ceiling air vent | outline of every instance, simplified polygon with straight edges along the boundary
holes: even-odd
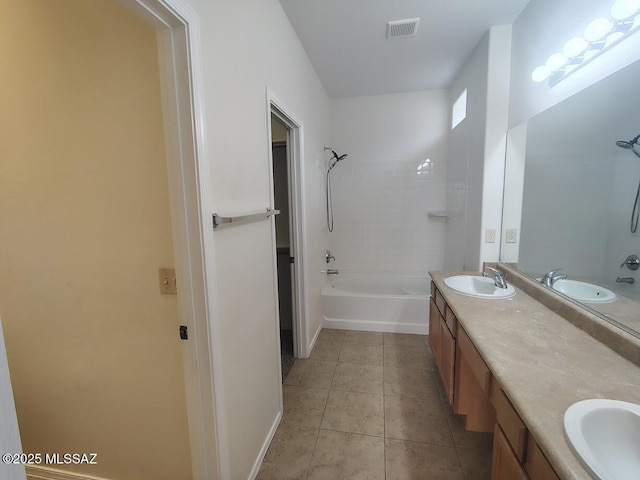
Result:
[[[408,19],[387,22],[387,38],[393,38],[411,36],[416,35],[419,22],[421,18],[414,18]]]

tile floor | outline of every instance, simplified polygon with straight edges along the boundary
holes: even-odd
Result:
[[[492,448],[492,435],[465,431],[459,417],[453,414],[442,394],[442,389],[426,336],[324,329],[320,334],[310,358],[296,360],[283,386],[284,415],[257,478],[263,480],[489,480]]]

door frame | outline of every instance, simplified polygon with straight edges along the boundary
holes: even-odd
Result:
[[[309,357],[307,337],[308,332],[305,271],[306,267],[305,255],[306,235],[305,200],[302,194],[304,182],[304,166],[302,153],[304,149],[304,127],[298,116],[278,97],[271,88],[267,86],[266,91],[268,138],[269,144],[268,148],[271,204],[274,208],[274,186],[273,169],[271,115],[276,116],[287,128],[287,154],[289,191],[290,233],[291,244],[290,248],[294,258],[293,268],[292,289],[293,317],[292,323],[294,356],[304,358]],[[279,313],[276,302],[277,330],[278,340],[280,326]],[[272,225],[273,244],[275,245],[275,221]],[[277,269],[274,274],[274,279],[277,295]],[[276,263],[276,252],[274,248],[274,266]]]
[[[220,318],[216,310],[213,224],[210,209],[211,201],[210,180],[206,142],[204,110],[201,37],[198,15],[182,0],[118,0],[135,12],[156,30],[159,56],[160,76],[175,265],[179,291],[178,304],[180,323],[188,327],[188,340],[182,343],[186,399],[193,480],[209,480],[229,478],[229,459],[223,401]]]

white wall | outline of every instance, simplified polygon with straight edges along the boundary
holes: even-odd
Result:
[[[268,151],[270,147],[265,89],[268,85],[303,124],[304,162],[305,224],[308,240],[305,246],[307,275],[309,334],[306,339],[307,345],[319,326],[321,318],[320,289],[326,277],[322,274],[324,250],[329,246],[322,208],[322,189],[324,162],[322,146],[329,141],[329,102],[320,82],[290,24],[277,0],[185,0],[199,16],[203,54],[204,108],[207,147],[211,178],[201,180],[210,184],[213,198],[212,205],[204,207],[223,215],[265,209],[270,202]],[[274,241],[269,221],[263,221],[215,231],[215,317],[221,324],[220,353],[224,374],[221,383],[225,388],[217,393],[224,409],[221,444],[226,444],[231,469],[224,478],[237,479],[248,478],[280,410],[279,352],[274,277]]]
[[[445,205],[446,160],[448,127],[448,94],[444,89],[420,92],[331,100],[331,136],[333,149],[340,155],[346,152],[349,156],[331,171],[335,227],[331,236],[332,252],[336,257],[335,265],[341,272],[425,274],[429,270],[443,269],[445,222],[444,218],[429,218],[427,212],[443,210]]]
[[[509,126],[513,127],[636,60],[640,57],[640,35],[634,34],[628,38],[551,88],[545,82],[537,83],[532,81],[531,74],[534,69],[545,62],[548,56],[562,48],[565,42],[574,36],[582,35],[584,28],[591,20],[600,16],[607,16],[613,1],[591,0],[536,0],[530,2],[513,24],[513,35]]]
[[[492,27],[478,44],[453,82],[450,90],[450,105],[467,89],[467,108],[466,117],[449,135],[449,155],[447,177],[447,209],[448,213],[446,253],[445,264],[447,270],[479,270],[483,261],[496,261],[499,255],[504,169],[504,158],[506,145],[507,105],[510,41],[510,26]],[[484,244],[484,233],[487,228],[496,229],[496,243]]]

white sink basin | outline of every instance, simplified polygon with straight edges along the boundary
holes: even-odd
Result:
[[[614,400],[592,399],[578,402],[570,406],[564,414],[564,427],[565,433],[575,453],[579,456],[594,478],[601,480],[640,480],[640,405]]]
[[[446,285],[460,293],[474,297],[495,299],[506,298],[516,295],[514,287],[510,285],[505,289],[499,288],[495,286],[494,279],[485,277],[469,275],[461,275],[457,276],[449,277],[444,280]]]
[[[552,288],[557,291],[575,300],[582,302],[603,303],[615,300],[616,296],[613,292],[605,288],[589,283],[566,279],[561,279],[556,281],[555,281]]]

